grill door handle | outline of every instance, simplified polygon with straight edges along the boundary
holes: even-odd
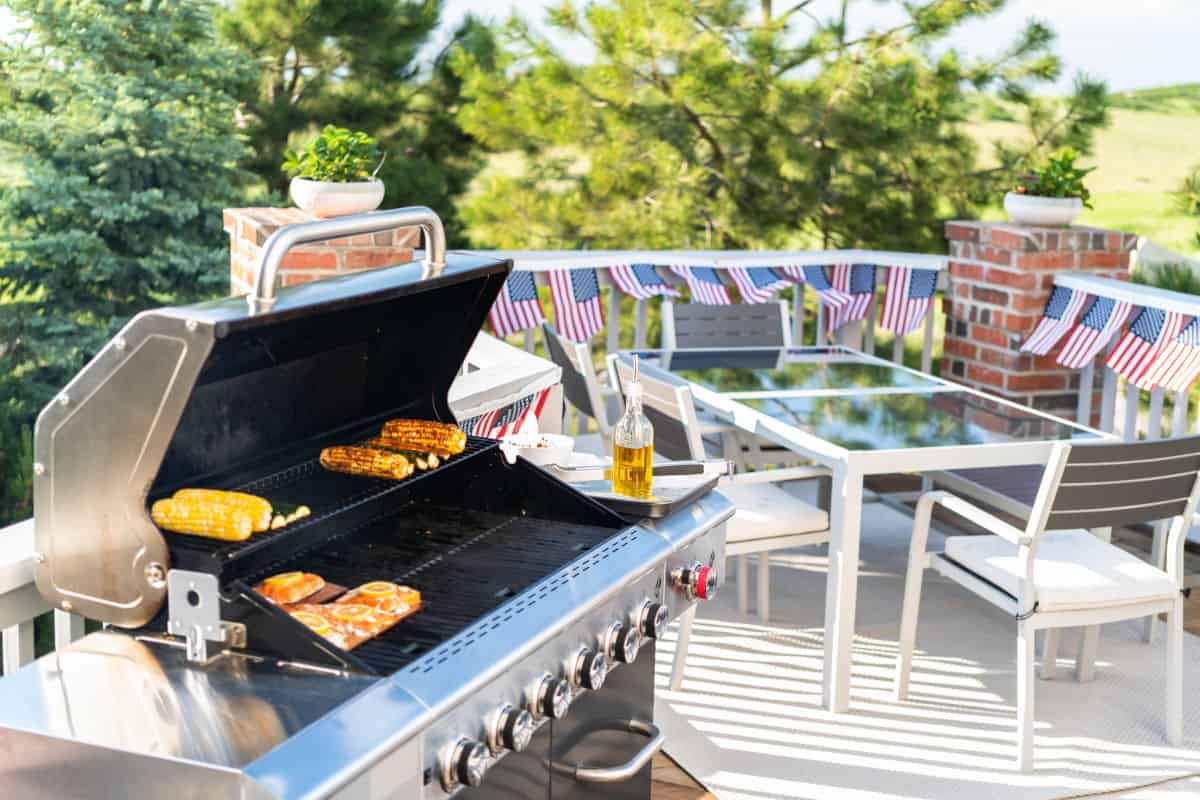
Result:
[[[293,247],[335,238],[384,232],[400,227],[421,227],[425,243],[425,275],[437,275],[444,269],[446,245],[443,225],[438,215],[426,206],[409,207],[334,218],[281,227],[270,236],[261,250],[256,267],[253,289],[248,296],[251,314],[269,311],[275,302],[277,272],[284,257]]]
[[[582,764],[561,764],[556,762],[552,765],[556,771],[573,776],[575,780],[585,783],[615,783],[629,780],[648,764],[661,749],[665,741],[665,734],[653,723],[631,719],[626,723],[625,731],[647,737],[649,741],[628,761],[623,764],[609,767],[595,767]]]

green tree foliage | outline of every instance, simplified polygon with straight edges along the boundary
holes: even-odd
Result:
[[[234,130],[235,97],[246,76],[241,55],[217,42],[212,25],[213,4],[197,0],[7,0],[20,28],[0,58],[0,71],[12,95],[0,111],[0,140],[15,146],[24,158],[23,180],[0,191],[0,483],[12,516],[28,464],[27,431],[36,412],[130,316],[149,306],[219,294],[227,284],[228,243],[221,222],[221,208],[238,198],[240,174],[235,165],[245,151]]]
[[[1175,192],[1175,202],[1177,207],[1182,213],[1200,217],[1200,164],[1194,166]],[[1194,245],[1200,250],[1200,231],[1197,231],[1194,237]]]
[[[496,69],[480,67],[465,53],[456,63],[466,80],[462,126],[492,148],[521,154],[519,166],[486,174],[461,211],[477,245],[516,247],[682,246],[721,248],[868,246],[929,251],[944,248],[939,221],[952,214],[967,215],[997,198],[1030,159],[1067,145],[1087,153],[1093,129],[1107,120],[1104,85],[1081,79],[1073,96],[1062,102],[1034,97],[1032,88],[1057,78],[1061,66],[1050,50],[1053,34],[1043,25],[1031,22],[1017,40],[992,58],[971,58],[946,46],[945,39],[957,26],[995,14],[1005,0],[914,0],[890,3],[903,19],[893,27],[854,34],[851,15],[860,2],[843,0],[838,15],[828,20],[812,15],[813,0],[796,0],[777,12],[769,0],[750,5],[744,0],[597,0],[581,5],[565,0],[548,11],[549,36],[516,17],[505,28],[506,55]],[[973,94],[993,91],[1023,111],[1030,131],[1029,141],[997,143],[998,167],[979,170],[977,148],[965,128]]]
[[[234,0],[218,20],[221,34],[261,64],[261,81],[244,97],[243,109],[252,152],[246,167],[262,178],[280,199],[286,196],[288,180],[281,168],[289,145],[308,138],[328,124],[364,131],[378,139],[387,157],[378,176],[386,183],[385,206],[428,204],[445,215],[449,236],[456,234],[452,203],[481,165],[476,142],[460,130],[455,119],[460,81],[447,64],[451,53],[468,48],[475,63],[486,67],[494,58],[494,40],[488,27],[469,17],[453,34],[449,45],[434,57],[431,69],[419,56],[439,23],[442,0]]]

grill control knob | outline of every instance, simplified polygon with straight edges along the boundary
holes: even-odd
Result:
[[[663,604],[647,600],[637,614],[637,625],[642,635],[651,639],[659,639],[664,634],[669,622],[669,609]]]
[[[560,719],[564,717],[569,708],[571,700],[571,687],[565,680],[555,678],[549,674],[545,674],[534,682],[530,688],[528,696],[528,710],[535,719],[547,718]]]
[[[589,648],[582,648],[575,657],[568,671],[574,684],[584,689],[593,690],[598,690],[602,687],[607,675],[608,665],[605,655]]]
[[[602,638],[605,653],[609,661],[620,663],[631,663],[636,660],[641,644],[641,635],[635,627],[621,622],[614,622]]]
[[[489,765],[489,750],[483,743],[461,738],[445,747],[440,758],[440,778],[443,789],[448,792],[453,791],[459,785],[473,787],[481,785]]]
[[[706,600],[714,597],[716,593],[718,576],[714,568],[695,561],[690,567],[676,569],[671,574],[671,581],[673,586],[684,593],[689,600],[696,599]]]
[[[509,704],[503,704],[494,714],[488,727],[488,744],[493,754],[498,754],[505,749],[520,753],[527,747],[536,729],[536,723],[530,712],[524,709],[519,709]]]

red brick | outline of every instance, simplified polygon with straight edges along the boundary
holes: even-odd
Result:
[[[1001,265],[1011,265],[1013,253],[1011,250],[980,245],[976,250],[975,256],[978,260]]]
[[[1023,335],[1033,330],[1039,317],[1033,316],[1014,314],[1004,314],[1003,324],[997,321],[997,324],[1001,324],[1005,329],[1019,333]]]
[[[991,348],[979,347],[977,357],[980,362],[992,366],[1008,370],[1015,370],[1020,368],[1022,360],[1021,354],[1006,351],[996,350]]]
[[[1011,307],[1017,311],[1043,311],[1049,295],[1040,292],[1031,294],[1013,294],[1011,302]]]
[[[971,296],[973,300],[990,304],[1004,306],[1009,303],[1009,295],[1004,292],[984,286],[972,286]]]
[[[954,288],[954,294],[958,297],[965,298],[969,296],[971,287],[967,284],[963,283],[958,283]]]
[[[994,369],[978,364],[967,364],[966,373],[966,377],[970,380],[985,384],[992,387],[1003,388],[1004,384],[1004,373]]]
[[[337,270],[337,254],[331,250],[325,249],[309,249],[305,248],[292,251],[285,255],[280,266],[281,271],[287,272],[295,270],[319,270],[324,269],[332,271]]]
[[[945,226],[945,238],[954,241],[966,241],[977,242],[980,238],[980,223],[947,222]]]
[[[1076,263],[1076,256],[1074,252],[1055,251],[1042,253],[1025,253],[1017,255],[1016,266],[1029,269],[1059,269],[1074,268]]]
[[[302,284],[334,276],[338,274],[336,271],[328,271],[310,270],[312,271],[297,272],[284,274],[282,278],[284,286],[289,286]]]
[[[943,349],[945,354],[960,356],[966,358],[975,358],[977,350],[975,346],[958,338],[947,337],[944,342]]]
[[[971,339],[980,343],[991,345],[995,347],[1006,348],[1011,347],[1010,336],[1006,331],[989,326],[977,325],[971,325],[970,332]]]
[[[1064,374],[1008,374],[1006,384],[1006,388],[1013,391],[1049,391],[1056,390],[1060,391],[1068,388],[1068,377]]]
[[[1032,273],[1022,272],[1016,272],[994,268],[989,268],[986,273],[985,281],[994,285],[1028,290],[1038,287],[1038,276]]]
[[[955,277],[971,280],[982,280],[984,273],[984,268],[979,265],[960,262],[951,262],[949,265],[950,274]]]
[[[373,248],[369,249],[348,250],[344,253],[343,268],[347,270],[369,269],[405,263],[412,261],[412,251],[407,249],[387,248]]]
[[[1083,269],[1100,267],[1101,268],[1114,268],[1123,266],[1123,261],[1127,263],[1128,257],[1126,254],[1118,252],[1089,252],[1079,254],[1079,267]]]
[[[1036,242],[1027,235],[1011,231],[993,228],[990,232],[990,242],[995,246],[1018,251],[1029,251],[1034,249]]]

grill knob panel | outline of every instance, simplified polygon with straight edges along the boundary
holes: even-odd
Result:
[[[641,635],[636,627],[619,622],[615,622],[606,633],[603,640],[605,653],[609,661],[616,663],[631,663],[636,660],[641,644]]]
[[[528,710],[535,719],[549,718],[560,719],[565,716],[569,708],[571,700],[571,687],[565,680],[555,678],[549,674],[545,674],[534,683],[530,690],[528,700]]]
[[[678,590],[684,593],[689,600],[705,600],[710,599],[716,595],[718,580],[718,575],[716,569],[695,561],[691,566],[674,570],[671,574],[671,583]]]
[[[515,752],[521,752],[527,747],[536,729],[536,723],[532,714],[524,709],[519,709],[509,704],[504,704],[495,713],[488,728],[489,746],[493,754],[498,754],[506,749]]]
[[[575,685],[588,690],[598,690],[602,687],[608,673],[608,663],[605,655],[589,648],[582,648],[575,658],[570,674]]]
[[[488,748],[483,743],[461,738],[445,747],[440,758],[440,780],[444,790],[450,792],[459,786],[475,787],[481,784],[490,765]]]
[[[652,601],[645,601],[638,614],[637,622],[639,630],[644,637],[657,640],[664,634],[669,622],[669,610],[664,604]]]

